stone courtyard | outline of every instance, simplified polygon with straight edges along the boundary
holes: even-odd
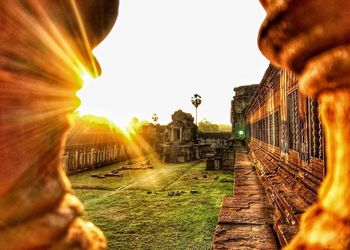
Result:
[[[212,242],[212,237],[214,233],[222,201],[225,196],[232,196],[233,183],[225,180],[232,180],[232,171],[205,171],[205,162],[174,163],[160,163],[151,154],[144,157],[133,158],[132,162],[126,161],[101,168],[80,173],[70,176],[70,180],[77,195],[85,205],[86,212],[84,218],[93,222],[101,228],[108,239],[109,249],[165,249],[173,250],[182,249],[210,249]],[[123,177],[116,177],[96,178],[91,176],[97,174],[104,175],[124,166],[136,168],[142,168],[150,160],[153,167],[141,170],[122,170]]]

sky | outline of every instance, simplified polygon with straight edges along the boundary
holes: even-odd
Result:
[[[159,118],[158,122],[165,125],[171,121],[171,114],[179,109],[191,113],[195,116],[195,109],[191,102],[191,97],[196,93],[202,96],[202,103],[198,109],[198,121],[205,118],[213,123],[224,124],[230,124],[230,104],[234,94],[233,88],[237,86],[259,83],[268,65],[268,61],[262,56],[257,46],[257,37],[259,28],[265,16],[265,12],[257,0],[125,0],[120,3],[119,16],[116,24],[107,38],[93,51],[102,66],[102,76],[97,79],[86,78],[84,88],[77,93],[81,100],[81,107],[77,110],[82,114],[92,114],[106,117],[121,127],[125,127],[133,117],[137,117],[141,120],[151,120],[153,113],[157,114]]]

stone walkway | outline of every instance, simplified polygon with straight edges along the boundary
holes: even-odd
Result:
[[[272,208],[269,203],[257,175],[254,167],[250,161],[246,152],[242,151],[237,151],[235,160],[234,181],[234,193],[233,197],[226,197],[224,198],[213,240],[212,249],[232,249],[236,250],[247,249],[278,249],[276,238],[272,228],[273,222],[271,215],[272,213]]]

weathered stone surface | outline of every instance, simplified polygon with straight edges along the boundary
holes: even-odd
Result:
[[[256,208],[251,207],[245,208],[237,207],[235,208],[228,208],[222,209],[219,215],[218,223],[221,224],[228,224],[226,223],[235,224],[251,224],[258,225],[273,224],[273,222],[272,218],[269,218],[269,214],[266,212],[264,207]]]
[[[237,151],[236,156],[239,166],[235,167],[235,180],[234,193],[233,197],[225,197],[223,201],[221,210],[219,214],[218,222],[214,236],[212,248],[215,249],[278,249],[275,235],[272,229],[273,222],[272,213],[272,208],[269,203],[265,193],[257,176],[255,169],[249,161],[247,154]]]
[[[248,131],[247,126],[247,122],[245,114],[246,109],[250,102],[258,86],[259,85],[250,85],[234,88],[235,94],[231,103],[231,113],[232,131],[233,137],[237,145],[243,146],[247,137]]]
[[[271,227],[267,225],[239,225],[241,224],[234,225],[218,224],[216,228],[216,232],[215,237],[213,243],[213,249],[238,249],[236,250],[245,249],[252,249],[273,250],[279,248],[276,244],[275,238]]]
[[[12,250],[23,249],[55,249],[98,250],[107,248],[103,234],[90,223],[83,222],[80,218],[84,207],[71,193],[69,182],[63,170],[61,156],[65,139],[70,123],[69,115],[80,105],[76,93],[81,87],[84,73],[95,77],[101,74],[101,69],[91,50],[102,41],[114,24],[118,10],[118,0],[67,1],[19,1],[13,0],[0,5],[0,45],[0,80],[1,84],[0,93],[1,110],[0,120],[1,156],[0,179],[0,249]]]

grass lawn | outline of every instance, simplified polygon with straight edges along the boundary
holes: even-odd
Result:
[[[203,172],[205,168],[205,162],[197,162],[178,164],[167,164],[157,162],[152,155],[141,158],[134,159],[133,168],[151,159],[154,169],[140,170],[129,170],[121,171],[124,177],[111,177],[100,179],[89,177],[95,173],[107,173],[121,165],[125,165],[125,162],[70,176],[72,184],[78,196],[85,205],[86,211],[85,218],[93,222],[102,229],[108,239],[109,249],[210,249],[212,236],[214,232],[221,203],[223,197],[232,195],[233,183],[221,183],[220,178],[232,178],[232,172],[214,171],[206,173],[209,178],[203,178]],[[168,196],[168,192],[175,192],[183,191],[181,195]],[[198,190],[197,194],[190,193],[191,190]],[[218,176],[218,180],[214,180],[215,176]],[[197,179],[193,179],[196,175]]]

